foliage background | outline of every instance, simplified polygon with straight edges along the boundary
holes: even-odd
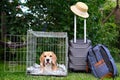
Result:
[[[73,38],[73,20],[74,14],[71,12],[70,7],[72,5],[79,1],[86,3],[88,6],[89,7],[88,12],[90,16],[87,20],[87,38],[91,40],[93,45],[95,45],[99,43],[104,44],[110,49],[111,53],[115,59],[116,60],[118,61],[120,57],[120,49],[119,44],[120,46],[119,37],[120,37],[119,33],[120,29],[119,30],[120,25],[115,24],[114,17],[114,15],[110,17],[108,21],[104,24],[103,25],[102,21],[111,11],[115,6],[115,2],[111,0],[29,0],[25,3],[22,3],[18,0],[12,0],[15,2],[10,3],[6,0],[2,0],[0,3],[1,8],[0,6],[1,13],[4,12],[6,13],[6,19],[5,23],[0,23],[1,25],[4,24],[5,24],[7,28],[7,32],[5,33],[14,35],[17,34],[26,34],[26,32],[29,28],[30,29],[41,31],[51,31],[64,32],[68,32],[69,40]],[[83,20],[81,17],[77,17],[77,38],[83,38]],[[29,11],[32,13],[27,13],[23,12],[18,6],[21,5],[29,7]],[[23,15],[20,17],[16,16],[18,13]]]

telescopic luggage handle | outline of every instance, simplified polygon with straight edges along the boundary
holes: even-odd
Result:
[[[76,21],[77,23],[76,19],[76,15],[74,15],[74,43],[76,43],[76,28],[77,30]],[[84,17],[84,43],[86,43],[86,19]]]

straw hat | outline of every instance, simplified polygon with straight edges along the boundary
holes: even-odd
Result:
[[[76,4],[71,6],[70,8],[74,14],[75,14],[79,16],[84,18],[88,18],[89,16],[88,12],[87,14],[88,8],[88,7],[85,3],[81,2],[77,2]]]

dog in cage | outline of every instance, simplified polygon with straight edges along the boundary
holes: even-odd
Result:
[[[50,71],[56,71],[58,69],[57,64],[57,58],[54,52],[50,51],[46,51],[42,53],[39,59],[40,59],[40,64],[41,72]]]

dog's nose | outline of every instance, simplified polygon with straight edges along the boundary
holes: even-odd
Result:
[[[47,62],[49,62],[49,59],[46,59]]]

